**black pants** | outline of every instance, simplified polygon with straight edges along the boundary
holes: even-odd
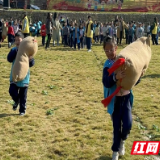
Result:
[[[24,33],[24,38],[28,37],[29,35],[29,33]]]
[[[84,48],[83,38],[85,37],[81,37],[80,40],[80,47],[83,48]]]
[[[75,38],[74,43],[74,49],[76,49],[76,43],[78,45],[78,49],[80,49],[80,43],[77,43],[77,38]]]
[[[120,31],[120,44],[121,44],[123,36],[122,33],[123,35],[123,31]]]
[[[0,43],[2,40],[2,32],[0,32]]]
[[[67,41],[68,36],[66,35],[64,35],[64,46],[67,46],[68,42]]]
[[[103,42],[104,36],[102,35],[100,35],[100,44]]]
[[[47,34],[48,36],[46,44],[46,48],[49,48],[50,43],[52,34]]]
[[[86,42],[88,51],[89,50],[91,50],[91,38],[90,37],[86,37]]]
[[[157,39],[156,38],[156,34],[152,34],[152,42],[154,46],[154,44],[158,45]]]
[[[26,104],[27,96],[28,87],[19,87],[15,84],[10,84],[10,86],[9,91],[10,95],[14,101],[14,102],[18,103],[19,101],[20,105],[19,112],[21,113],[25,113],[26,108]]]
[[[45,38],[47,37],[43,36],[42,37],[42,44],[44,47],[45,43]]]
[[[123,96],[116,96],[115,100],[114,111],[112,115],[113,127],[114,131],[113,132],[114,135],[112,149],[114,152],[118,152],[120,147],[120,144],[121,140],[126,140],[128,135],[130,132],[132,125],[132,115],[131,110],[132,110],[130,102],[130,94]]]
[[[132,43],[133,41],[133,36],[129,36],[129,39],[128,44]]]
[[[126,34],[126,44],[129,44],[129,36],[130,35]]]
[[[8,34],[8,43],[9,43],[13,44],[14,42],[14,35],[10,34]]]
[[[72,49],[73,45],[73,36],[71,34],[70,41],[70,46]]]
[[[95,42],[99,42],[99,35],[98,35],[96,36],[95,37]]]
[[[37,38],[39,35],[39,30],[37,30]]]

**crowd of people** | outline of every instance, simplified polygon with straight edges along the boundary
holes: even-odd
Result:
[[[15,41],[15,37],[16,33],[20,32],[19,31],[23,33],[24,37],[26,37],[30,35],[29,26],[29,20],[26,14],[24,14],[22,20],[16,20],[18,19],[13,20],[13,18],[9,18],[11,19],[9,20],[0,19],[0,49],[2,45],[1,44],[8,36],[8,48],[9,48],[13,45]]]
[[[17,19],[13,20],[11,17],[10,21],[1,19],[0,24],[0,48],[2,42],[8,35],[8,47],[10,48],[14,42],[14,37],[17,32],[20,31],[24,34],[24,38],[29,35],[34,36],[42,36],[42,44],[46,50],[50,47],[51,39],[53,39],[53,46],[60,46],[60,40],[64,47],[69,47],[74,49],[78,48],[78,50],[82,49],[87,47],[88,51],[91,52],[91,46],[95,43],[102,43],[104,38],[104,37],[108,35],[117,39],[117,44],[121,44],[124,37],[127,45],[133,42],[137,39],[143,36],[147,36],[149,33],[152,37],[152,43],[158,45],[158,40],[160,28],[157,18],[154,18],[154,22],[146,24],[139,22],[132,21],[128,22],[124,22],[123,17],[116,16],[115,19],[109,22],[100,22],[94,21],[94,23],[89,15],[87,22],[79,18],[79,21],[68,19],[70,18],[63,19],[63,17],[58,18],[57,14],[52,15],[50,12],[47,16],[46,22],[37,21],[31,25],[25,13],[22,21]]]

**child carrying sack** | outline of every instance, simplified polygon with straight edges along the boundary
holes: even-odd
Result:
[[[23,80],[26,76],[28,72],[29,68],[29,57],[34,57],[38,50],[38,46],[37,42],[34,38],[29,36],[29,37],[24,38],[22,42],[20,44],[17,55],[15,61],[14,66],[13,64],[13,69],[12,73],[13,81],[16,82]]]
[[[151,59],[151,50],[150,35],[147,37],[142,37],[138,39],[134,42],[129,45],[122,50],[117,57],[115,62],[112,67],[108,69],[109,75],[111,75],[114,71],[115,75],[119,70],[125,71],[125,76],[124,78],[119,80],[116,82],[117,88],[114,93],[105,99],[101,101],[104,106],[104,107],[108,106],[113,97],[119,92],[121,88],[125,90],[132,90],[130,89],[134,86],[141,76],[143,76],[148,66]]]

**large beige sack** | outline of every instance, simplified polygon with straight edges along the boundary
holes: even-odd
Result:
[[[117,59],[121,58],[125,58],[126,60],[125,64],[120,67],[116,70],[115,69],[115,74],[119,71],[117,70],[121,70],[125,69],[125,72],[126,76],[121,81],[117,81],[117,86],[121,86],[122,88],[126,90],[130,90],[136,83],[140,77],[144,74],[148,66],[151,59],[151,54],[150,41],[150,37],[142,37],[140,38],[131,44],[126,47],[118,54]]]
[[[36,40],[32,37],[28,37],[24,38],[22,42],[20,44],[16,58],[15,62],[13,66],[12,75],[14,83],[15,82],[23,80],[26,76],[28,72],[29,68],[29,57],[32,56],[32,57],[37,53],[38,49],[38,45]]]

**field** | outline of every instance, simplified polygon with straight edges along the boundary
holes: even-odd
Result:
[[[12,101],[8,93],[11,64],[7,62],[6,58],[9,51],[6,41],[2,45],[0,49],[0,100],[0,124],[1,128],[0,135],[0,160],[52,160],[111,160],[112,130],[112,123],[109,115],[106,110],[100,102],[103,98],[102,73],[103,64],[106,58],[101,46],[97,44],[93,44],[93,52],[89,53],[84,49],[79,51],[68,48],[61,47],[51,47],[47,52],[41,45],[41,38],[38,38],[39,44],[39,50],[35,58],[35,66],[31,70],[31,76],[28,94],[26,116],[19,116],[17,111],[12,110]],[[126,155],[120,160],[133,160],[156,159],[155,157],[137,156],[131,156],[130,154],[133,142],[136,141],[151,140],[160,141],[160,101],[159,97],[160,91],[160,71],[159,67],[160,61],[159,46],[152,46],[152,59],[148,69],[140,84],[133,88],[134,95],[133,118],[133,127],[130,135],[126,143]],[[118,52],[126,45],[118,46]]]

